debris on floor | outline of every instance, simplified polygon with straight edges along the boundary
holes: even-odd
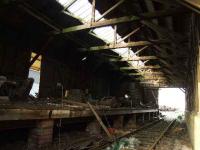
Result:
[[[107,150],[137,150],[135,149],[140,143],[141,142],[137,139],[133,137],[129,137],[131,138],[123,138],[116,142],[112,145],[109,147],[105,149]]]

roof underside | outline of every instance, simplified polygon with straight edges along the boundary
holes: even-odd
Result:
[[[187,69],[187,62],[189,58],[188,42],[189,22],[191,11],[187,9],[182,5],[176,1],[170,0],[110,0],[89,0],[42,0],[24,0],[19,3],[15,2],[7,5],[1,11],[8,16],[1,15],[0,17],[3,22],[14,30],[22,31],[25,29],[29,30],[25,23],[31,24],[30,28],[34,27],[36,29],[34,33],[33,38],[42,33],[44,39],[52,35],[56,40],[54,45],[58,45],[64,49],[69,46],[78,49],[85,57],[94,56],[101,60],[106,61],[110,69],[122,73],[120,74],[141,83],[142,85],[155,86],[171,86],[184,87]],[[36,40],[32,40],[32,45],[37,44]]]

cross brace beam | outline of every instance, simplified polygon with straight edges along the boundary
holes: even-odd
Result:
[[[176,0],[176,1],[184,6],[197,13],[200,14],[200,1],[198,0]]]
[[[170,42],[168,40],[160,39],[162,40],[157,40],[145,41],[141,41],[133,42],[123,43],[113,44],[115,43],[108,45],[99,46],[95,46],[85,49],[87,48],[82,48],[83,50],[90,51],[97,51],[109,49],[125,48],[132,47],[146,46],[157,45],[162,44],[166,44]]]
[[[112,62],[125,61],[138,61],[149,60],[153,60],[160,59],[155,56],[142,56],[140,57],[129,58],[115,59],[117,58],[108,59]]]
[[[145,66],[131,67],[120,67],[120,70],[132,70],[145,69],[158,69],[162,68],[158,65],[154,65],[156,66]]]
[[[151,80],[166,80],[166,78],[164,77],[154,77],[146,78],[140,77],[142,78],[136,78],[136,80],[141,80],[139,81],[143,80],[142,81],[148,80],[146,81]]]
[[[68,27],[61,30],[63,31],[59,32],[53,32],[56,34],[66,33],[78,31],[90,29],[94,29],[95,28],[108,26],[113,25],[124,23],[136,21],[139,21],[147,19],[152,19],[161,17],[170,16],[178,13],[182,13],[186,10],[174,9],[165,9],[167,10],[163,10],[154,12],[144,13],[137,16],[127,16],[116,18],[106,20],[95,22],[94,22],[91,24],[75,25],[77,26]]]
[[[137,73],[130,73],[127,75],[134,76],[149,76],[160,75],[164,75],[164,73],[160,72],[139,72]]]

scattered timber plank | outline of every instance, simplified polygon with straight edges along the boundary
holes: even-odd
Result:
[[[88,105],[95,116],[97,120],[102,127],[105,132],[110,139],[112,139],[112,136],[109,132],[107,128],[104,124],[101,119],[97,113],[94,109],[92,105],[88,102],[87,103]]]

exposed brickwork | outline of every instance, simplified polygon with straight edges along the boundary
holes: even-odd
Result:
[[[113,127],[117,129],[122,129],[123,128],[124,116],[117,116],[113,121]]]
[[[132,115],[128,118],[126,125],[125,123],[125,128],[128,129],[132,129],[137,128],[137,125],[136,114]]]
[[[53,133],[53,129],[54,121],[52,120],[42,120],[37,123],[35,128],[30,131],[29,139],[28,140],[28,149],[31,150],[38,149],[42,148],[41,149],[48,146],[52,143]]]
[[[93,135],[96,135],[101,134],[101,127],[97,121],[95,120],[93,121],[88,123],[87,128],[86,126],[86,130],[89,134]]]

